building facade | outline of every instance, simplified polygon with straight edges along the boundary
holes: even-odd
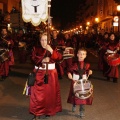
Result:
[[[96,28],[98,32],[104,31],[105,32],[118,32],[119,27],[119,23],[115,25],[114,24],[115,20],[114,22],[114,17],[117,16],[118,16],[119,19],[119,17],[117,9],[117,5],[119,5],[113,0],[92,0],[92,3],[91,0],[86,0],[86,6],[90,6],[86,8],[88,9],[84,12],[84,18],[86,18],[86,21],[89,21],[91,26],[91,29],[95,30]],[[96,17],[98,21],[95,21]]]

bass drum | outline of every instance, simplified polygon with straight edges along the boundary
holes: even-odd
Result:
[[[108,65],[112,66],[116,66],[120,64],[120,55],[118,54],[109,54],[106,56],[106,60],[108,64]]]
[[[80,99],[86,99],[92,96],[93,92],[93,86],[89,80],[83,79],[81,79],[79,80],[73,84],[73,91],[75,96]]]
[[[64,52],[63,55],[63,59],[66,59],[74,57],[74,49],[71,47],[66,47]]]
[[[9,50],[7,49],[0,49],[0,62],[4,62],[4,61],[8,60],[9,56]]]

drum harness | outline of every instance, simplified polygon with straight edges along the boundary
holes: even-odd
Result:
[[[78,65],[79,79],[78,78],[79,82],[76,82],[79,84],[77,85],[81,84],[81,89],[79,89],[79,86],[76,86],[77,84],[75,83],[76,88],[75,87],[74,92],[75,96],[81,99],[86,99],[90,97],[92,95],[93,91],[92,89],[93,89],[92,85],[89,85],[92,83],[87,82],[89,76],[86,77],[88,78],[82,78],[82,76],[84,73],[85,68],[86,64],[84,63],[82,70],[80,67],[80,63],[78,61]],[[83,84],[86,83],[87,83],[87,86]]]
[[[79,80],[82,79],[82,76],[84,72],[84,69],[86,65],[84,62],[83,69],[80,68],[80,63],[78,61],[78,70],[79,76]]]
[[[84,62],[83,69],[80,68],[80,64],[81,65],[78,60],[78,67],[79,79],[79,83],[82,78],[83,72],[84,74],[84,69],[86,65]],[[84,90],[83,86],[83,82],[81,82],[82,88],[82,90]]]

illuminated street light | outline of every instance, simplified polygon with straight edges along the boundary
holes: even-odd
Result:
[[[117,5],[117,11],[120,11],[120,5]]]
[[[99,22],[99,18],[95,18],[95,22],[99,23],[97,22]]]
[[[82,26],[79,27],[82,28]]]
[[[90,24],[90,22],[87,22],[88,27]]]
[[[120,22],[119,18],[120,14],[119,16],[120,10],[120,5],[117,5],[118,17],[118,33],[119,31],[119,25],[120,27],[119,22]]]
[[[88,30],[89,28],[87,25],[86,29]]]

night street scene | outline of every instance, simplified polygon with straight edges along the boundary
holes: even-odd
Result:
[[[0,0],[0,120],[120,120],[120,46],[120,0]]]

